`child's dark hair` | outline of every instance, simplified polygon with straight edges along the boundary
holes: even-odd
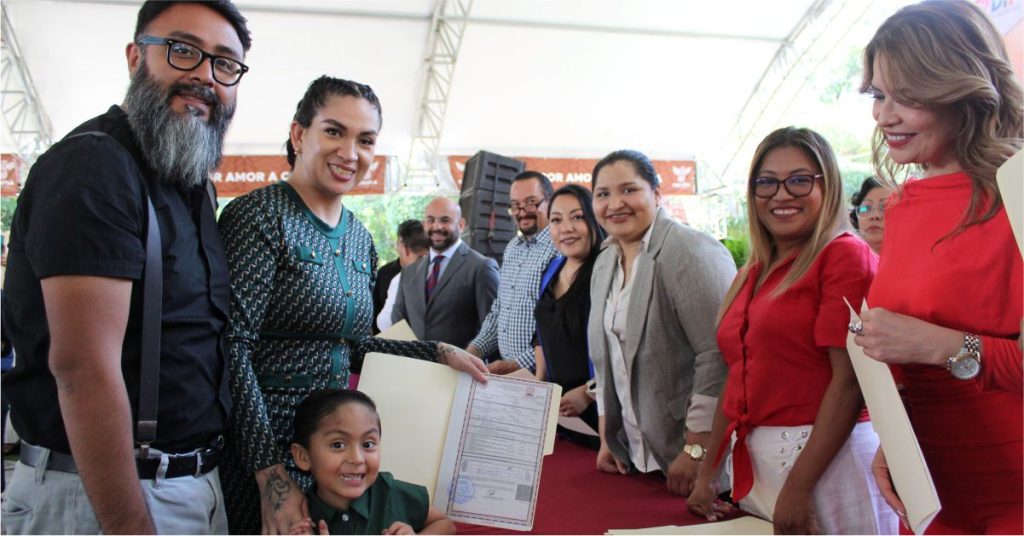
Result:
[[[344,389],[327,389],[313,392],[298,405],[295,412],[293,422],[293,441],[308,449],[310,440],[325,418],[338,408],[346,404],[353,403],[361,404],[377,414],[377,408],[372,399],[360,391]],[[380,427],[378,414],[378,430]]]
[[[293,120],[304,128],[308,128],[319,110],[326,104],[329,98],[336,96],[349,96],[366,99],[377,111],[379,124],[382,124],[382,114],[381,105],[377,96],[370,86],[352,81],[323,75],[312,82],[298,104]],[[294,167],[296,154],[290,137],[286,143],[287,159],[290,166]]]

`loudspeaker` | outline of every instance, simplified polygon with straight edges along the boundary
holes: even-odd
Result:
[[[484,151],[480,151],[467,161],[462,181],[459,204],[467,224],[461,238],[472,248],[485,256],[494,258],[500,265],[506,245],[516,236],[517,228],[515,221],[508,213],[510,187],[514,178],[525,169],[525,164],[521,161]]]

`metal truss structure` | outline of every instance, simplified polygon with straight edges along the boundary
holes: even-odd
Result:
[[[0,88],[0,106],[5,128],[12,138],[11,143],[21,159],[23,171],[27,170],[32,164],[52,143],[52,128],[48,117],[43,109],[30,74],[25,63],[5,6],[0,5],[2,12],[2,29],[0,29],[0,46],[3,50],[0,54],[0,74],[2,78],[2,88]]]
[[[445,191],[455,191],[455,184],[449,181],[442,185],[441,176],[448,177],[442,171],[446,165],[445,159],[438,153],[456,65],[473,0],[437,0],[434,7],[428,38],[427,54],[424,61],[426,71],[421,93],[414,133],[411,141],[410,154],[405,166],[401,186],[403,190],[430,192]]]
[[[816,0],[782,43],[741,110],[722,144],[705,159],[703,180],[709,186],[700,193],[713,195],[735,193],[730,187],[730,178],[745,173],[750,158],[762,137],[778,126],[778,122],[811,78],[813,73],[827,58],[853,27],[851,21],[859,20],[877,1],[851,2],[828,0]]]

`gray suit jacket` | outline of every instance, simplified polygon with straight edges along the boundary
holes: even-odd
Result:
[[[640,252],[629,302],[625,356],[634,356],[630,376],[632,400],[641,433],[662,471],[666,471],[685,445],[686,420],[692,393],[716,397],[721,393],[727,369],[716,343],[716,316],[724,296],[736,273],[735,263],[727,249],[710,236],[672,220],[664,210],[660,210],[654,222],[648,249]],[[606,441],[612,453],[621,461],[630,463],[629,446],[623,426],[622,409],[613,381],[604,323],[607,301],[620,259],[620,248],[611,245],[601,253],[595,265],[591,282],[592,307],[588,327],[590,351],[603,397]]]
[[[427,302],[425,294],[426,281],[429,268],[429,255],[422,256],[419,260],[403,269],[392,317],[395,323],[405,318],[418,339],[446,342],[463,349],[475,337],[497,294],[499,271],[495,261],[473,250],[463,243],[454,252],[432,293],[431,300]]]

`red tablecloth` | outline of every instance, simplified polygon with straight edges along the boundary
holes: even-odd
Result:
[[[554,453],[544,459],[534,525],[531,534],[603,534],[610,529],[642,528],[655,526],[696,524],[706,521],[688,512],[685,499],[670,494],[660,473],[646,474],[612,475],[600,472],[595,467],[596,452],[566,440],[557,439]],[[459,534],[522,534],[520,532],[462,523],[456,523]]]

